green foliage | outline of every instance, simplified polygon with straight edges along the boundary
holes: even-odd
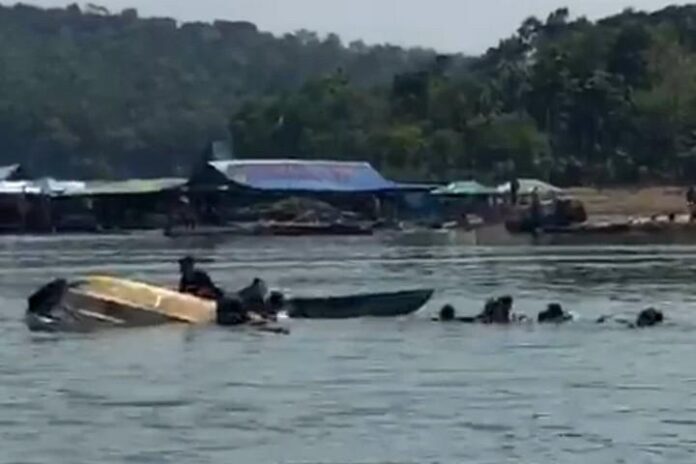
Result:
[[[184,174],[210,140],[226,137],[229,114],[240,109],[248,98],[290,94],[309,80],[333,74],[337,69],[359,89],[389,83],[394,74],[429,65],[437,56],[432,51],[385,46],[369,47],[359,42],[343,45],[336,35],[321,37],[305,30],[279,37],[258,31],[253,24],[240,22],[188,23],[179,25],[175,20],[164,18],[140,19],[133,9],[115,15],[92,3],[82,10],[78,6],[46,10],[20,5],[0,9],[0,163],[21,161],[38,173],[65,176],[106,176],[115,177]],[[278,114],[264,131],[247,136],[258,141],[257,149],[273,151],[283,145],[285,155],[301,151],[305,145],[317,151],[328,146],[325,135],[315,131],[300,140],[293,131],[293,119],[304,116],[288,114],[284,131],[273,130]],[[327,101],[326,120],[349,116],[348,102],[349,94]],[[458,58],[454,66],[463,66],[466,60]],[[258,113],[256,119],[270,116]]]
[[[110,176],[185,175],[208,141],[232,134],[236,151],[248,155],[369,160],[394,178],[453,180],[471,176],[500,181],[511,175],[535,176],[561,184],[690,181],[696,165],[696,6],[671,7],[651,14],[628,11],[597,22],[572,18],[567,8],[554,11],[545,20],[527,18],[515,33],[477,59],[436,55],[433,51],[352,43],[345,46],[335,34],[322,37],[306,30],[276,38],[244,22],[178,23],[166,18],[141,19],[133,9],[115,15],[96,5],[45,10],[20,5],[0,8],[0,163],[22,162],[36,172],[64,176]]]
[[[535,176],[561,184],[614,183],[646,181],[690,181],[696,162],[696,6],[671,7],[651,15],[628,10],[619,15],[594,23],[582,18],[570,22],[568,9],[555,10],[545,21],[529,17],[513,35],[472,63],[469,73],[453,73],[442,59],[418,70],[396,75],[390,88],[361,89],[349,79],[342,81],[338,92],[333,81],[314,81],[290,97],[264,99],[248,105],[232,119],[235,133],[244,140],[243,150],[251,154],[268,153],[263,123],[252,131],[259,135],[254,142],[238,124],[270,106],[278,114],[295,114],[291,128],[296,139],[322,140],[321,144],[273,146],[274,152],[294,152],[307,157],[322,157],[343,154],[370,160],[392,175],[404,178],[452,180],[472,176],[500,181],[510,175]],[[338,99],[343,104],[341,112],[333,111]]]

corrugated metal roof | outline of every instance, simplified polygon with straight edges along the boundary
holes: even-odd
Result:
[[[439,188],[433,191],[433,194],[438,195],[467,196],[486,195],[493,195],[498,194],[498,190],[492,187],[488,187],[474,180],[467,181],[460,181],[454,182],[444,187]]]
[[[398,189],[398,185],[386,179],[368,163],[363,162],[318,161],[284,159],[279,160],[241,160],[215,161],[208,163],[220,172],[230,181],[240,185],[260,190],[293,191],[354,192],[372,192]]]
[[[74,195],[109,195],[132,194],[140,194],[155,193],[167,190],[175,189],[183,186],[188,180],[180,178],[161,178],[159,179],[133,179],[121,181],[87,181],[83,190],[71,193]]]

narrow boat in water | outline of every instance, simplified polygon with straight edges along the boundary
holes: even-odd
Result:
[[[363,294],[335,297],[293,298],[287,303],[287,313],[290,318],[301,319],[343,319],[367,317],[394,317],[408,315],[416,312],[428,302],[434,293],[432,289],[403,291],[388,293]]]

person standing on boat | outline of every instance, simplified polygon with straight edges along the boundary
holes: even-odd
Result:
[[[218,300],[224,296],[224,292],[215,285],[209,275],[204,271],[196,268],[194,258],[189,255],[179,260],[180,272],[179,292],[193,295],[203,299]]]

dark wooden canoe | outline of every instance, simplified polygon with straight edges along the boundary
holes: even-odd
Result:
[[[393,317],[406,315],[416,312],[426,304],[433,295],[434,289],[405,291],[390,293],[362,294],[339,297],[307,298],[295,298],[290,300],[288,306],[288,316],[292,318],[307,319],[342,319],[366,317]]]

